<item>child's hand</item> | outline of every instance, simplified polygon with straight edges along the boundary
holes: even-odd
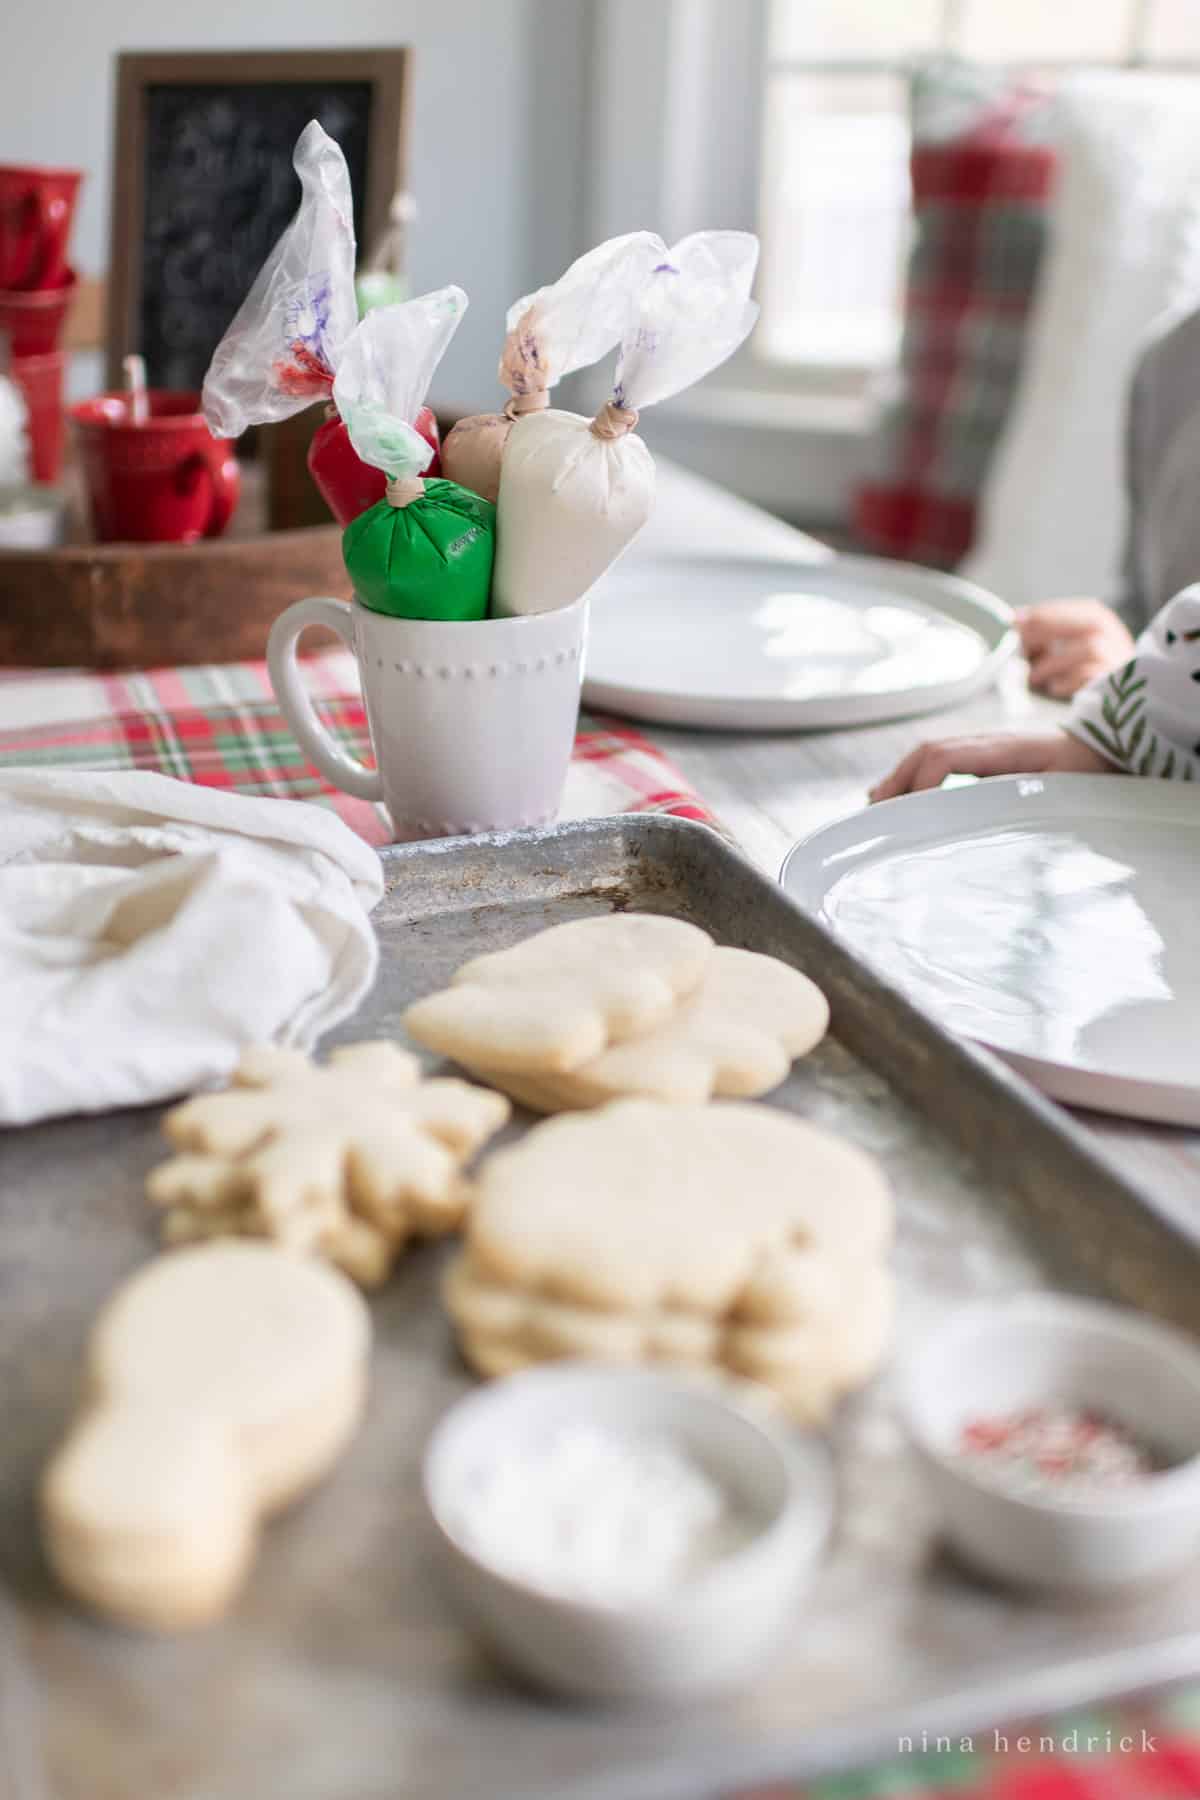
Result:
[[[1134,639],[1112,609],[1095,598],[1053,600],[1020,610],[1015,618],[1024,654],[1029,662],[1029,687],[1056,698],[1067,699],[1092,680],[1122,665],[1133,654]]]
[[[872,803],[919,790],[938,788],[951,773],[984,776],[1026,773],[1064,772],[1097,773],[1116,772],[1111,764],[1076,738],[1059,731],[1036,735],[1000,734],[955,738],[920,745],[906,756],[892,773],[869,791]]]

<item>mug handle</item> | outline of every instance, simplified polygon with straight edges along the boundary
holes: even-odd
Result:
[[[240,492],[240,470],[236,457],[230,455],[216,462],[199,450],[191,454],[180,464],[175,477],[177,491],[183,494],[192,493],[201,482],[208,482],[210,488],[209,511],[203,530],[204,538],[214,538],[221,535],[231,520]]]
[[[281,708],[301,746],[322,775],[335,786],[361,800],[382,801],[382,781],[378,770],[370,769],[339,747],[322,726],[302,681],[296,658],[296,642],[307,625],[321,625],[333,630],[353,653],[355,647],[352,605],[334,598],[310,597],[292,604],[274,621],[268,638],[267,659],[271,682]]]

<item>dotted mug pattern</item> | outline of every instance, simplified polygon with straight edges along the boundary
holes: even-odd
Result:
[[[580,654],[578,645],[549,656],[500,662],[473,662],[461,665],[429,664],[407,660],[394,661],[390,666],[395,673],[420,679],[461,680],[488,680],[543,673],[549,668],[577,662]],[[383,657],[375,657],[375,666],[382,670],[386,661]]]

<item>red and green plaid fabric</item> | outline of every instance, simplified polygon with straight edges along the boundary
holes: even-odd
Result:
[[[914,237],[907,278],[899,369],[883,410],[864,479],[854,496],[854,529],[866,548],[945,568],[957,563],[972,543],[979,495],[1008,413],[1023,353],[1026,329],[1046,235],[1055,157],[1046,139],[1050,111],[1043,91],[967,65],[947,63],[920,70],[914,77],[912,176]]]
[[[333,790],[306,760],[277,706],[264,662],[137,671],[110,675],[25,671],[0,675],[0,768],[35,765],[104,769],[151,769],[205,785],[256,795],[305,798],[329,806],[372,844],[389,842],[390,830],[384,809]],[[663,754],[638,732],[615,721],[583,716],[580,723],[564,799],[563,817],[599,816],[627,811],[662,812],[713,823],[711,814]],[[356,756],[370,760],[365,709],[354,681],[354,665],[345,652],[333,651],[305,659],[306,677],[318,711],[331,734]]]
[[[1200,1688],[1189,1687],[1131,1703],[939,1739],[932,1726],[924,1735],[919,1725],[898,1744],[896,1755],[871,1768],[827,1776],[802,1784],[774,1784],[741,1791],[726,1800],[1200,1800]]]

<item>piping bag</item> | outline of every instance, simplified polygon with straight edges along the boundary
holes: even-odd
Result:
[[[328,410],[309,447],[308,465],[315,483],[339,523],[344,525],[385,494],[386,476],[358,459],[331,399],[334,376],[346,343],[358,324],[355,278],[356,249],[350,177],[342,150],[315,120],[309,123],[297,141],[292,160],[303,190],[299,208],[272,251],[214,353],[203,383],[202,406],[207,423],[215,435],[236,438],[251,425],[281,421],[324,399]],[[425,407],[414,423],[437,455],[438,437],[434,415]]]
[[[498,378],[511,396],[503,412],[469,416],[456,423],[441,450],[443,473],[491,501],[497,500],[504,447],[514,419],[549,407],[549,389],[564,376],[603,357],[619,339],[633,299],[664,250],[661,240],[649,232],[636,232],[608,240],[576,260],[556,282],[516,301],[506,315],[506,338]]]
[[[332,393],[357,455],[384,476],[386,495],[351,522],[342,535],[343,560],[360,602],[371,610],[408,619],[475,621],[487,616],[495,541],[495,506],[453,481],[422,478],[433,457],[429,443],[414,427],[432,376],[468,304],[461,288],[449,286],[410,301],[369,312],[345,344]]]
[[[520,416],[513,422],[504,451],[497,512],[497,546],[492,609],[498,617],[537,613],[566,606],[588,591],[644,525],[653,505],[655,477],[652,455],[635,431],[640,409],[680,392],[723,362],[748,335],[759,312],[749,295],[759,252],[754,234],[719,230],[691,234],[668,251],[665,246],[634,299],[623,328],[611,398],[592,419],[555,409]]]

